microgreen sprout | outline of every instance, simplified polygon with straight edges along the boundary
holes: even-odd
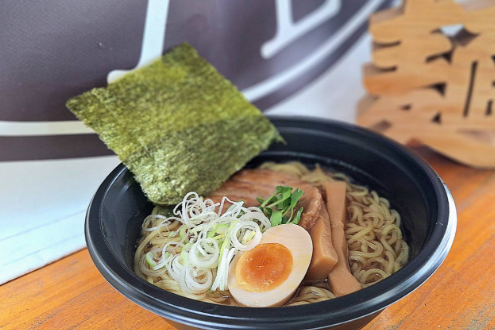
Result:
[[[260,204],[260,208],[266,216],[270,218],[271,226],[275,226],[289,223],[298,224],[300,220],[303,209],[302,207],[295,213],[295,208],[299,200],[304,193],[301,189],[297,188],[293,191],[293,187],[281,186],[277,186],[274,194],[265,199],[258,197],[257,199]]]

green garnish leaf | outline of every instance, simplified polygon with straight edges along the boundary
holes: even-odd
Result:
[[[257,196],[257,201],[261,204],[260,208],[270,220],[272,226],[276,226],[281,224],[290,223],[298,224],[303,210],[301,206],[294,218],[294,209],[296,205],[303,193],[301,189],[297,188],[292,192],[293,188],[285,186],[277,186],[274,194],[266,199]]]
[[[297,224],[299,224],[301,217],[301,215],[303,211],[303,207],[301,207],[294,218],[292,222],[292,223]]]
[[[282,222],[282,212],[280,211],[274,211],[271,216],[270,219],[271,225],[273,226],[277,226],[281,224]]]
[[[292,188],[291,187],[287,187],[287,188],[283,190],[281,194],[283,199],[287,199],[287,198],[291,197],[292,192]]]
[[[212,66],[197,54],[196,50],[188,44],[182,44],[172,49],[160,59],[145,67],[130,73],[105,88],[96,88],[69,100],[66,105],[79,119],[97,132],[99,136],[118,156],[134,175],[149,199],[156,204],[178,204],[187,192],[194,191],[201,195],[206,195],[217,188],[250,160],[275,141],[283,141],[276,129],[265,116],[240,93],[236,87],[224,77]]]
[[[303,194],[304,193],[301,189],[297,188],[296,189],[293,194],[292,192],[290,207],[291,206],[293,208],[295,207],[300,198]]]
[[[291,200],[290,196],[284,200],[282,204],[282,209],[289,209],[290,203],[291,205]]]
[[[275,192],[275,194],[277,194],[281,193],[286,190],[287,190],[287,187],[291,192],[292,190],[292,188],[291,187],[283,186],[277,186]]]

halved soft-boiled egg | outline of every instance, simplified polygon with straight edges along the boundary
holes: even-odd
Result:
[[[250,250],[236,256],[230,266],[229,271],[228,285],[230,293],[239,304],[252,307],[273,307],[283,305],[292,297],[305,275],[311,261],[313,249],[311,238],[308,232],[303,228],[294,224],[283,224],[269,229],[264,233],[260,242],[257,246]]]

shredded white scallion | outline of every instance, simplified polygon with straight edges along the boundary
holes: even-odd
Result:
[[[270,221],[258,207],[245,207],[242,201],[236,202],[224,197],[220,203],[215,203],[209,199],[204,199],[194,192],[189,192],[184,198],[173,210],[173,216],[168,217],[158,214],[153,214],[148,217],[143,225],[146,231],[158,230],[160,227],[180,223],[179,227],[172,227],[174,231],[164,239],[163,246],[147,253],[146,260],[152,270],[158,270],[165,267],[170,277],[179,283],[183,292],[198,295],[203,294],[209,290],[228,290],[228,274],[230,264],[237,252],[250,250],[259,244],[263,232],[271,226]],[[160,225],[153,227],[149,227],[151,220],[161,219]]]

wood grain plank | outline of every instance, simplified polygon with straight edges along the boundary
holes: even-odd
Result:
[[[94,266],[86,249],[6,284],[0,287],[0,296],[9,298],[0,300],[1,315],[7,316],[0,318],[0,330],[21,329],[25,330],[38,329],[141,329],[152,320],[154,324],[162,323],[161,328],[166,329],[167,323],[162,319],[136,305],[121,295],[108,284]]]

